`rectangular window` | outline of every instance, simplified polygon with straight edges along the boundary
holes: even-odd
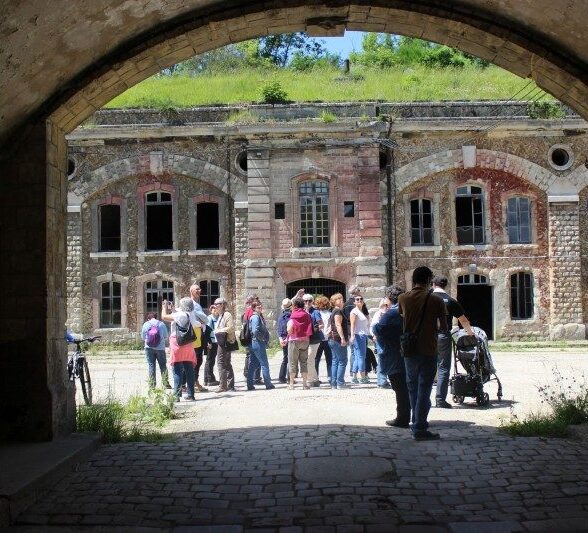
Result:
[[[511,275],[510,279],[511,285],[511,319],[518,320],[531,319],[533,316],[533,277],[530,273],[521,272]]]
[[[146,250],[173,250],[173,244],[172,200],[170,193],[157,191],[146,194]]]
[[[220,245],[219,207],[218,203],[208,202],[203,202],[196,205],[196,248],[200,250],[215,250],[219,249]]]
[[[100,234],[99,241],[100,251],[121,251],[121,216],[120,205],[112,205],[103,205],[99,206],[99,227]]]
[[[433,237],[432,202],[427,199],[416,199],[411,201],[410,205],[411,227],[411,245],[413,246],[434,245]]]
[[[308,181],[300,184],[299,191],[300,213],[300,224],[301,246],[329,246],[329,222],[328,183],[325,181]]]
[[[198,282],[201,289],[200,300],[200,304],[205,311],[207,312],[210,305],[212,305],[216,299],[220,296],[220,289],[219,282],[214,280],[205,280]]]
[[[521,197],[509,198],[507,205],[507,223],[509,242],[511,244],[518,244],[531,243],[531,208],[529,198]]]
[[[484,219],[484,208],[482,190],[480,187],[468,186],[457,188],[455,201],[456,217],[456,225],[457,241],[459,245],[476,244],[485,244]]]
[[[275,203],[274,208],[274,217],[276,220],[280,220],[285,219],[285,203]]]
[[[121,327],[121,284],[117,282],[106,282],[101,284],[100,315],[100,328],[106,328]]]
[[[352,201],[345,201],[344,204],[344,217],[347,218],[353,218],[355,215],[355,209],[354,202]]]

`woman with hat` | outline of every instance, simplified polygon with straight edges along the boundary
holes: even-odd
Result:
[[[282,301],[281,308],[281,312],[277,320],[277,335],[283,351],[283,357],[279,373],[279,382],[284,384],[288,382],[289,373],[288,370],[288,340],[287,324],[291,314],[292,307],[292,303],[290,299],[286,298]]]

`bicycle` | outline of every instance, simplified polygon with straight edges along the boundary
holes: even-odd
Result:
[[[85,353],[86,344],[95,342],[101,336],[95,336],[77,340],[69,339],[68,342],[76,345],[76,351],[72,354],[68,355],[68,359],[67,368],[70,381],[74,382],[77,377],[80,381],[81,389],[85,404],[92,405],[92,387],[88,364]]]

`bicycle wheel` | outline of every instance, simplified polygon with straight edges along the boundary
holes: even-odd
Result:
[[[80,381],[82,392],[83,397],[86,405],[92,405],[92,388],[90,375],[87,361],[84,357],[83,360],[79,360],[78,375]]]

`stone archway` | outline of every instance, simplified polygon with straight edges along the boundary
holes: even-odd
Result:
[[[537,84],[588,118],[588,42],[583,38],[586,9],[581,2],[571,3],[557,13],[563,20],[554,25],[552,1],[540,0],[522,5],[518,0],[464,0],[457,2],[386,0],[329,1],[301,0],[226,2],[219,0],[133,0],[113,6],[106,0],[84,3],[56,0],[33,9],[28,3],[12,2],[6,7],[0,28],[3,39],[0,85],[0,158],[3,163],[2,190],[4,203],[0,218],[3,234],[0,270],[5,276],[7,302],[0,320],[6,325],[1,338],[0,371],[9,376],[12,371],[10,355],[21,348],[28,338],[36,339],[34,345],[27,344],[28,354],[18,372],[27,379],[10,383],[1,390],[0,413],[8,425],[11,438],[46,440],[70,430],[73,418],[71,385],[67,383],[64,361],[65,288],[66,152],[65,134],[118,94],[166,66],[211,49],[261,35],[305,30],[314,35],[339,35],[346,29],[399,33],[440,42],[477,55],[522,76],[534,79]],[[21,389],[32,391],[22,403]],[[31,318],[31,301],[38,313]]]

